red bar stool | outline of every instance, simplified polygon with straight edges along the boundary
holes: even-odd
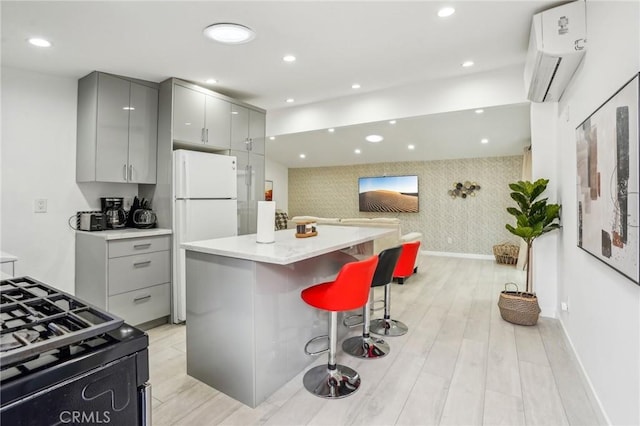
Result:
[[[362,336],[356,336],[346,339],[343,343],[342,347],[345,353],[361,358],[370,359],[383,357],[390,352],[390,346],[381,339],[370,337],[370,297],[363,308],[362,319],[363,317],[363,329]],[[381,251],[378,256],[378,263],[371,284],[371,288],[389,284],[392,280],[394,271],[402,250],[402,246],[398,246]]]
[[[360,377],[356,371],[344,365],[336,364],[337,340],[337,312],[351,310],[360,308],[366,304],[369,296],[369,290],[378,260],[377,255],[364,260],[347,263],[342,267],[334,281],[315,285],[302,291],[301,296],[306,303],[316,308],[329,311],[329,336],[317,336],[305,344],[305,353],[309,355],[316,355],[328,352],[328,362],[327,366],[322,365],[311,368],[304,376],[303,381],[304,387],[310,392],[317,396],[332,399],[345,397],[356,391],[360,385]],[[309,352],[308,347],[311,342],[328,337],[329,341],[328,349],[315,352]]]
[[[394,279],[397,280],[398,284],[404,284],[404,280],[411,276],[413,273],[417,272],[417,268],[415,267],[416,259],[418,255],[420,245],[420,241],[413,241],[402,244],[402,253],[393,274]]]
[[[370,324],[370,332],[379,335],[395,337],[406,334],[408,330],[408,326],[400,321],[391,319],[390,313],[391,307],[390,308],[391,296],[390,291],[391,285],[391,281],[385,285],[384,310],[384,317],[381,319],[374,319]],[[413,273],[416,258],[421,241],[414,241],[402,244],[402,250],[393,274],[394,278],[404,277],[405,278],[409,276]]]

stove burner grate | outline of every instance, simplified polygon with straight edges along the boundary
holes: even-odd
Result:
[[[123,320],[82,301],[68,294],[28,277],[22,277],[0,281],[0,362],[4,368],[52,349],[70,345],[117,328],[122,325]]]

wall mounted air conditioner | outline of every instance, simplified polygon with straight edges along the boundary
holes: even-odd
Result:
[[[583,58],[586,51],[586,23],[585,4],[584,0],[580,0],[544,11],[533,16],[529,45],[524,74],[527,98],[534,102],[553,102],[559,100]]]

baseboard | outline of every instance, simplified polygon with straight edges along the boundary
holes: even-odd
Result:
[[[422,251],[419,253],[433,256],[450,257],[465,258],[474,259],[491,260],[495,260],[495,257],[492,255],[487,255],[467,253],[444,252],[426,251]]]
[[[599,424],[611,425],[612,424],[606,413],[602,404],[596,393],[592,383],[583,365],[569,336],[561,317],[558,318],[558,319],[562,329],[565,341],[569,346],[578,365],[581,378],[586,385],[586,387],[589,391],[587,393],[593,407],[599,409],[599,412],[594,413],[599,417]]]

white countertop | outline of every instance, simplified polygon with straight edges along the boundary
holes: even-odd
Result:
[[[295,229],[280,230],[275,232],[275,242],[270,244],[256,243],[256,234],[228,237],[180,244],[182,249],[204,253],[267,263],[285,265],[346,248],[382,237],[398,231],[390,228],[356,227],[348,226],[318,225],[318,236],[303,238],[295,238]]]
[[[0,263],[13,262],[17,261],[18,259],[17,257],[9,253],[2,251],[0,251]]]
[[[77,231],[77,232],[99,238],[102,238],[106,240],[114,240],[132,238],[150,237],[164,235],[168,235],[172,234],[171,229],[157,228],[144,229],[130,228],[121,228],[119,229],[115,229],[100,231],[95,231],[91,232],[87,231]]]

